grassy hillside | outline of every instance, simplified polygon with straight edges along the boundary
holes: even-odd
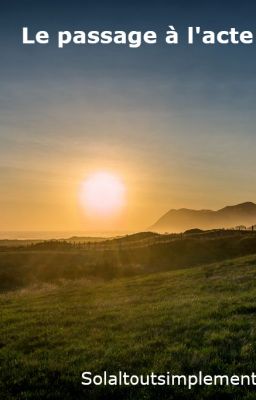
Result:
[[[121,370],[133,373],[157,372],[188,373],[197,372],[229,374],[250,373],[255,370],[256,340],[256,255],[204,266],[113,280],[103,284],[84,280],[75,280],[59,285],[48,284],[39,290],[25,289],[0,295],[1,318],[0,337],[0,352],[1,398],[25,400],[32,399],[213,399],[255,399],[255,390],[238,387],[228,388],[198,387],[188,393],[188,389],[159,387],[129,389],[111,387],[95,389],[81,386],[80,373],[85,370],[97,373],[106,370],[113,372]]]
[[[119,239],[109,240],[104,243],[87,244],[83,245],[59,241],[44,242],[26,247],[8,248],[0,247],[0,291],[12,290],[43,283],[55,283],[63,279],[67,280],[84,279],[107,281],[111,279],[172,270],[191,267],[256,253],[256,233],[244,232],[212,231],[199,234],[171,236],[148,234],[138,234]]]

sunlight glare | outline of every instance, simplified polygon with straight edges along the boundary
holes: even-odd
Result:
[[[111,173],[105,172],[98,172],[91,175],[82,183],[81,190],[81,202],[83,207],[89,216],[104,217],[110,217],[118,213],[123,208],[125,201],[125,187],[121,179],[117,176]]]

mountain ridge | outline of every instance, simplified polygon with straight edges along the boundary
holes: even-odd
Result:
[[[171,209],[157,220],[149,229],[159,232],[167,231],[170,232],[180,232],[189,229],[197,228],[202,229],[229,228],[239,225],[245,225],[247,226],[256,224],[256,204],[252,202],[248,201],[239,204],[226,206],[218,210],[202,209],[199,210],[186,208],[176,209]]]

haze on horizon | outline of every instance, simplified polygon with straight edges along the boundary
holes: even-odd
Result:
[[[132,231],[146,229],[171,208],[218,209],[227,205],[256,200],[255,136],[255,74],[256,60],[254,47],[233,46],[208,48],[200,46],[188,47],[181,45],[174,48],[155,46],[132,49],[113,47],[82,48],[70,47],[61,51],[51,46],[22,47],[20,43],[20,29],[27,24],[34,29],[44,28],[54,31],[58,26],[77,27],[119,27],[133,29],[146,27],[161,31],[172,22],[180,30],[190,24],[200,24],[215,29],[230,25],[248,29],[254,26],[255,5],[245,1],[243,5],[235,5],[233,14],[218,0],[212,9],[198,0],[191,7],[175,0],[171,6],[165,0],[155,8],[142,1],[139,7],[133,1],[125,6],[112,2],[111,11],[103,2],[85,7],[84,2],[56,2],[54,6],[49,0],[38,6],[29,2],[16,6],[15,19],[10,17],[10,7],[3,6],[0,18],[2,34],[2,52],[4,56],[0,66],[0,105],[1,109],[0,132],[0,211],[1,231],[22,230]],[[126,189],[124,206],[109,218],[88,217],[79,198],[81,184],[98,171],[107,172],[121,179]]]

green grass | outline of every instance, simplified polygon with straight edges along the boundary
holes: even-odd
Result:
[[[138,399],[232,399],[255,399],[255,392],[244,387],[213,387],[195,388],[189,392],[183,388],[152,387],[148,388],[85,387],[81,385],[81,372],[86,370],[96,373],[106,370],[113,373],[119,370],[135,373],[157,372],[190,373],[201,370],[205,373],[238,374],[250,373],[255,370],[256,349],[256,255],[215,264],[112,281],[103,284],[83,280],[71,281],[58,285],[48,285],[38,289],[27,289],[0,295],[1,318],[0,339],[0,399],[7,399]]]

